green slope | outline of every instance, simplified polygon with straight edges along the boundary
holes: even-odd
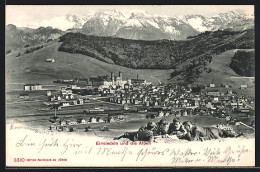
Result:
[[[243,84],[246,84],[252,87],[254,78],[250,77],[243,77],[235,73],[229,66],[231,62],[231,60],[235,53],[238,49],[232,49],[234,50],[229,50],[214,57],[213,56],[212,62],[206,67],[211,69],[211,72],[204,71],[196,81],[195,84],[207,84],[214,83],[218,85],[220,84],[224,84],[225,83],[234,87],[238,87]],[[239,49],[239,51],[254,51],[251,49]]]
[[[149,41],[124,39],[109,37],[101,37],[81,34],[79,33],[68,33],[60,37],[61,44],[59,51],[67,52],[72,54],[77,53],[87,55],[102,61],[136,69],[177,69],[182,72],[184,67],[190,66],[190,68],[201,66],[208,61],[210,61],[212,56],[215,54],[219,54],[227,50],[238,48],[254,48],[254,29],[239,32],[221,31],[201,33],[192,39],[182,41],[164,40]]]
[[[123,74],[123,78],[136,78],[139,73],[139,78],[143,78],[150,82],[157,83],[162,82],[166,83],[168,78],[170,77],[171,70],[151,70],[147,69],[143,70],[136,70],[100,61],[91,57],[79,54],[73,54],[57,51],[61,44],[60,42],[54,42],[41,49],[28,54],[22,55],[18,57],[15,57],[15,52],[6,56],[6,83],[12,83],[19,82],[24,83],[31,82],[50,83],[54,80],[59,79],[72,79],[75,77],[87,77],[93,76],[110,74],[111,72],[115,72],[117,75],[120,70]],[[47,58],[54,58],[56,62],[54,63],[49,63],[45,62]]]

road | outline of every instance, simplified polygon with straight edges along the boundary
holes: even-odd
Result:
[[[31,103],[34,102],[32,103],[37,102],[45,102],[42,100],[33,100],[29,101],[17,101],[6,103],[7,104],[20,104],[27,103]]]
[[[158,78],[154,78],[157,76],[153,75],[139,75],[143,78],[145,76],[146,77],[150,77],[154,80],[158,81],[160,85],[161,83],[161,82]]]
[[[158,81],[159,83],[160,85],[161,83],[161,81],[153,76],[149,76],[152,78]]]

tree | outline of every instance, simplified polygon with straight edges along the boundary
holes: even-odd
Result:
[[[12,50],[7,50],[6,53],[7,54],[11,53]]]
[[[16,56],[17,57],[21,56],[21,55],[20,51]]]
[[[208,68],[207,72],[210,73],[212,72],[212,69],[210,68]]]
[[[52,105],[54,106],[53,107],[55,111],[54,117],[57,118],[58,118],[56,112],[60,105],[56,103]]]

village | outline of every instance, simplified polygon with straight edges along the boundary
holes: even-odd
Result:
[[[170,117],[201,116],[211,116],[217,118],[223,118],[229,124],[238,124],[242,118],[249,118],[254,116],[254,97],[239,95],[233,91],[232,87],[224,83],[220,85],[212,84],[202,86],[197,85],[171,84],[163,84],[153,85],[145,80],[139,78],[138,73],[136,78],[132,79],[123,79],[123,74],[119,71],[117,77],[113,72],[109,75],[91,77],[87,79],[83,78],[77,78],[69,80],[58,80],[53,82],[63,84],[59,90],[46,90],[46,100],[43,104],[43,108],[38,110],[45,112],[50,112],[53,114],[48,120],[50,123],[49,130],[66,131],[92,131],[91,124],[102,124],[99,129],[103,131],[110,131],[109,126],[110,123],[123,123],[134,119],[134,116],[140,116],[145,120],[153,120]],[[20,95],[20,98],[25,99],[29,97],[29,92],[36,90],[43,90],[42,84],[26,84],[24,87],[24,93]],[[66,113],[71,112],[75,112],[75,116],[66,119]],[[248,89],[246,85],[240,85],[239,90]],[[57,112],[60,114],[64,113],[64,117],[60,117]],[[254,119],[249,125],[254,125]]]

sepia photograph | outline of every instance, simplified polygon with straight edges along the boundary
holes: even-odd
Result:
[[[255,166],[255,16],[254,5],[6,5],[5,38],[5,79],[6,167],[214,167]]]

